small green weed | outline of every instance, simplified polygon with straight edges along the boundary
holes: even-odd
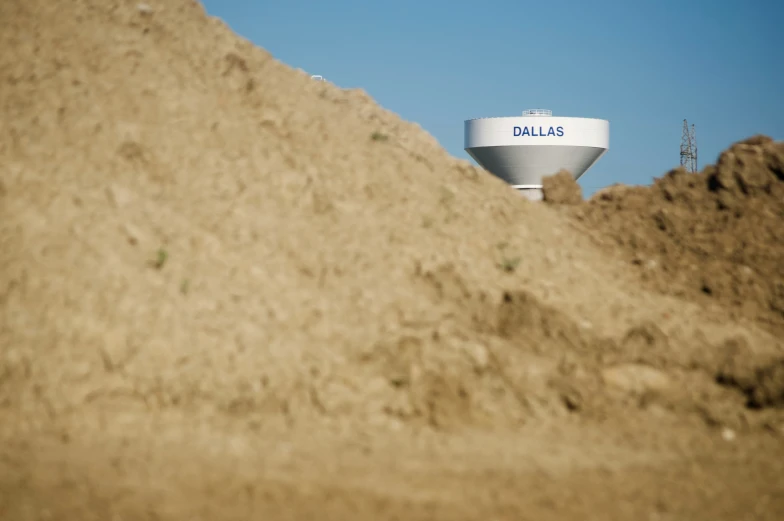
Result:
[[[161,270],[167,262],[168,258],[168,251],[162,248],[157,251],[155,260],[153,261],[153,265],[156,269]]]
[[[506,272],[510,273],[514,271],[518,266],[521,261],[521,257],[515,257],[511,258],[504,258],[499,264],[499,268]]]

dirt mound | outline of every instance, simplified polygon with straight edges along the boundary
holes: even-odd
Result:
[[[545,518],[650,516],[651,510],[694,519],[737,518],[748,510],[773,520],[782,503],[777,477],[781,470],[780,341],[768,332],[718,313],[699,300],[641,290],[628,262],[585,235],[573,218],[596,219],[607,201],[551,206],[524,201],[500,180],[446,154],[429,134],[375,105],[367,94],[308,79],[237,36],[193,1],[130,2],[11,0],[0,5],[0,249],[0,514],[13,519],[313,519],[409,519]],[[779,186],[751,175],[734,189],[719,165],[714,178],[721,183],[736,234],[755,219],[766,220],[754,240],[779,240],[768,224],[781,219],[743,206],[749,197],[764,202]],[[730,157],[770,162],[775,144],[761,144]],[[647,224],[648,208],[631,212],[620,203],[607,215]],[[742,261],[754,271],[770,260],[761,248]],[[723,215],[695,190],[690,197],[709,215]],[[550,200],[577,203],[573,184],[560,196],[551,188]],[[721,249],[715,236],[702,231],[701,248]],[[688,277],[687,265],[673,265],[677,277]],[[672,482],[667,499],[652,493]],[[671,175],[668,182],[689,185],[684,176]],[[624,201],[650,197],[637,190]]]
[[[756,136],[734,145],[721,154],[717,163],[694,175],[677,168],[656,181],[652,187],[627,187],[611,188],[598,193],[574,213],[608,248],[618,252],[631,263],[646,287],[659,292],[693,300],[703,305],[717,304],[735,320],[752,320],[779,336],[784,338],[784,144],[763,136]]]
[[[578,204],[583,201],[582,190],[572,174],[566,171],[561,171],[554,175],[545,177],[542,184],[544,199],[545,202],[553,204]]]

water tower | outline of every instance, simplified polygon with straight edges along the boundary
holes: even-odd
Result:
[[[522,194],[532,200],[542,200],[542,178],[556,173],[561,170],[568,170],[577,180],[608,151],[609,145],[609,124],[608,120],[574,117],[553,117],[550,110],[533,109],[524,111],[521,117],[494,117],[465,120],[464,148],[475,161],[492,174],[508,183]]]

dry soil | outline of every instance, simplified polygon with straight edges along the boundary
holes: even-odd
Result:
[[[650,187],[613,187],[584,202],[567,176],[553,177],[545,203],[528,202],[489,174],[449,155],[422,129],[381,108],[365,93],[311,80],[236,35],[194,1],[3,0],[0,11],[0,518],[11,520],[451,520],[784,520],[784,149],[763,136],[733,146],[700,174],[672,171]]]

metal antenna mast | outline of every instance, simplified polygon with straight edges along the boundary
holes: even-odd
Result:
[[[693,173],[697,173],[697,148],[695,128],[693,124],[690,129],[686,119],[684,119],[680,151],[680,165],[685,167],[688,172]]]

